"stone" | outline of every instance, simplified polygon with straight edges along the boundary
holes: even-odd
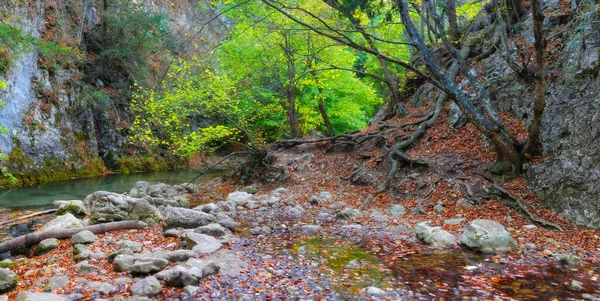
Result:
[[[255,201],[255,197],[253,195],[243,191],[238,191],[230,193],[225,200],[233,202],[237,205],[243,206],[250,201]]]
[[[209,203],[201,205],[200,205],[192,209],[195,210],[200,211],[206,213],[213,213],[220,212],[221,210],[221,208],[217,205],[213,203]]]
[[[570,284],[571,288],[576,291],[582,291],[583,289],[583,283],[579,281],[575,280],[572,280]]]
[[[41,231],[48,231],[60,229],[66,229],[70,228],[83,227],[83,222],[70,213],[65,213],[64,215],[58,216],[41,228]]]
[[[433,207],[433,210],[439,213],[440,213],[444,210],[444,206],[440,204],[437,204],[437,205]]]
[[[528,224],[530,225],[525,225],[521,228],[526,229],[534,229],[538,227],[536,225]]]
[[[212,223],[204,226],[199,227],[194,230],[194,232],[202,234],[211,235],[209,236],[219,237],[224,236],[227,234],[227,230],[222,226],[221,225],[216,223]]]
[[[133,187],[128,194],[130,197],[135,198],[142,198],[149,195],[149,191],[150,183],[145,181],[137,181],[134,185]]]
[[[390,214],[394,217],[396,217],[400,216],[404,214],[406,210],[405,210],[404,206],[403,206],[399,204],[395,204],[397,205],[393,205],[390,210]]]
[[[145,257],[147,258],[138,258],[133,264],[128,267],[128,271],[133,274],[148,274],[157,272],[161,270],[166,267],[169,263],[169,261],[165,259],[161,258]]]
[[[584,261],[579,257],[575,255],[571,254],[552,254],[553,257],[558,261],[565,264],[571,265],[575,265],[580,263]]]
[[[162,255],[162,257],[171,262],[178,262],[185,261],[192,257],[196,256],[196,253],[190,250],[177,250],[173,251],[167,252]]]
[[[460,240],[460,243],[471,249],[484,253],[502,253],[516,248],[516,243],[510,235],[500,223],[490,220],[479,219],[470,222],[463,230]]]
[[[319,225],[302,225],[301,228],[301,232],[306,235],[316,235],[322,232],[323,230],[323,228]]]
[[[385,222],[389,220],[388,216],[377,211],[373,211],[375,212],[372,212],[371,216],[373,219],[374,220],[378,222]]]
[[[240,259],[240,256],[233,251],[225,249],[221,249],[215,253],[209,255],[203,263],[198,265],[194,264],[200,261],[194,258],[189,259],[186,263],[188,265],[196,266],[202,270],[204,270],[204,266],[208,263],[213,262],[220,267],[218,273],[225,276],[236,277],[240,275],[243,269],[247,268],[248,264],[244,260]]]
[[[89,264],[87,260],[86,260],[79,263],[74,266],[75,268],[78,272],[78,274],[88,274],[93,273],[99,270],[99,267]]]
[[[113,262],[115,258],[119,255],[133,255],[134,252],[129,248],[125,248],[117,250],[108,255],[108,262]]]
[[[60,201],[60,205],[61,204],[56,212],[56,215],[59,216],[69,213],[73,214],[74,216],[78,218],[82,218],[86,215],[86,211],[82,201],[80,200],[74,200],[70,201]],[[55,203],[57,202],[56,200]]]
[[[89,244],[94,242],[98,239],[96,235],[90,231],[89,230],[85,230],[85,231],[80,232],[71,237],[71,242],[73,245],[82,244]]]
[[[166,228],[183,227],[181,228],[191,229],[210,224],[215,222],[215,216],[199,211],[191,209],[175,207],[166,207],[163,212],[164,216],[164,227]]]
[[[291,159],[291,162],[288,162],[289,165],[292,165],[293,169],[298,171],[302,171],[311,163],[314,156],[312,153],[307,153],[309,154],[304,154],[295,158]]]
[[[454,218],[452,219],[448,219],[444,220],[444,224],[447,225],[457,225],[461,224],[466,221],[466,218]]]
[[[341,219],[346,219],[358,217],[362,215],[360,211],[357,209],[350,208],[348,207],[336,213],[336,218]]]
[[[108,295],[112,293],[116,292],[117,288],[111,284],[106,282],[98,281],[87,282],[86,286],[92,290],[98,292],[98,293]]]
[[[263,232],[262,227],[254,227],[249,230],[250,234],[257,235],[263,234]]]
[[[249,209],[252,210],[256,209],[260,207],[258,203],[259,202],[253,201],[250,201],[246,202],[244,206]]]
[[[190,285],[198,285],[198,278],[192,275],[189,270],[181,266],[176,266],[169,269],[160,272],[156,274],[156,278],[163,280],[167,286],[176,287],[184,287]]]
[[[273,196],[280,197],[284,195],[290,195],[289,190],[283,187],[279,187],[271,192],[272,197]]]
[[[212,276],[218,274],[220,268],[221,267],[214,262],[209,262],[203,267],[202,272],[203,277],[207,277]]]
[[[5,292],[17,286],[17,274],[13,272],[8,269],[2,268],[0,268],[0,293]]]
[[[127,271],[131,265],[135,262],[135,257],[131,255],[127,255],[122,254],[118,255],[114,258],[113,263],[115,270],[120,271]]]
[[[329,192],[325,191],[319,193],[319,198],[324,201],[327,201],[333,199],[333,195]]]
[[[243,188],[243,191],[249,194],[255,194],[257,193],[257,189],[255,185],[249,185],[251,186],[247,186]]]
[[[222,247],[222,243],[215,239],[214,237],[203,234],[193,233],[186,233],[184,237],[187,247],[193,249],[191,250],[199,254],[207,254],[215,252]]]
[[[58,289],[65,287],[69,285],[70,281],[69,277],[65,275],[54,275],[54,276],[50,278],[44,288],[45,293],[46,292],[51,292]]]
[[[444,230],[439,227],[432,227],[427,224],[427,222],[416,224],[415,229],[416,237],[425,243],[437,247],[452,247],[456,242],[456,237],[450,233]]]
[[[363,226],[361,225],[355,224],[351,224],[353,225],[344,225],[340,227],[342,230],[351,231],[358,231],[362,230]]]
[[[54,238],[50,238],[48,239],[42,240],[38,245],[36,249],[36,253],[39,254],[43,254],[48,252],[59,247],[59,243],[58,239]]]
[[[24,301],[71,301],[71,300],[68,296],[64,295],[60,295],[48,293],[42,293],[24,292],[20,292],[15,299],[15,300]]]
[[[85,198],[83,202],[88,211],[90,212],[92,223],[100,223],[127,220],[139,220],[147,223],[153,225],[157,223],[162,219],[162,215],[156,207],[150,204],[147,200],[134,198],[117,193],[102,191],[97,191]]]
[[[106,257],[104,253],[96,253],[88,249],[85,245],[81,244],[77,244],[73,247],[74,259],[76,261],[78,261],[88,259],[98,259]]]
[[[222,226],[234,232],[236,231],[239,224],[232,219],[228,217],[227,218],[223,218],[219,219],[218,223]]]
[[[143,296],[151,297],[160,294],[162,291],[162,286],[159,282],[157,278],[151,276],[143,279],[139,281],[132,285],[130,289],[132,295]]]
[[[467,119],[458,106],[453,102],[452,102],[449,108],[448,112],[447,125],[452,128],[457,129],[462,127],[467,124]]]
[[[368,287],[364,289],[365,293],[369,296],[382,296],[386,295],[386,292],[379,288],[371,286]]]
[[[133,251],[134,252],[141,252],[142,250],[142,245],[141,243],[128,240],[124,240],[119,243],[119,249],[129,249]]]
[[[179,229],[175,228],[170,228],[172,229],[164,229],[164,231],[163,233],[165,237],[179,237],[182,233],[183,232]]]
[[[188,295],[194,295],[199,289],[200,291],[200,287],[191,285],[190,285],[183,287],[183,292]]]

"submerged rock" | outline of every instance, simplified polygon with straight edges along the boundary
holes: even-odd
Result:
[[[460,238],[460,242],[467,247],[474,250],[485,253],[499,253],[511,250],[517,247],[516,243],[510,235],[502,225],[496,221],[479,219],[471,222],[463,229],[463,232]]]

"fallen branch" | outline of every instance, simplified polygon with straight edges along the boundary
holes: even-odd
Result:
[[[1,222],[0,225],[1,226],[19,221],[33,217],[53,213],[57,211],[57,209],[52,209],[48,210],[25,215],[17,218],[12,219],[8,221]]]
[[[119,230],[132,229],[141,229],[149,226],[145,223],[140,221],[121,221],[117,222],[113,222],[89,226],[65,229],[59,229],[41,232],[32,233],[23,235],[0,244],[0,254],[17,248],[23,246],[31,245],[39,242],[45,239],[52,238],[63,239],[68,238],[80,232],[88,230],[95,234]]]

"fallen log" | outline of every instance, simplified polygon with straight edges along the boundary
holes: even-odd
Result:
[[[45,239],[52,238],[63,239],[68,238],[80,232],[88,230],[95,234],[119,230],[132,229],[141,229],[149,226],[145,223],[140,221],[120,221],[118,222],[113,222],[81,227],[65,229],[59,229],[41,232],[32,233],[20,236],[0,244],[0,253],[7,252],[22,246],[25,246],[37,243]]]
[[[0,225],[1,226],[23,220],[29,218],[41,215],[44,215],[56,212],[58,210],[56,209],[52,209],[44,211],[38,212],[37,212],[18,217],[14,219],[8,220],[10,221],[1,222]]]

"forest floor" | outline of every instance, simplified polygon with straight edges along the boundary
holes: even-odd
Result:
[[[375,147],[346,152],[325,142],[274,151],[278,162],[288,169],[290,175],[285,182],[273,184],[256,183],[257,195],[264,195],[279,187],[285,187],[304,210],[291,214],[282,208],[263,208],[238,212],[235,218],[240,225],[228,243],[218,252],[200,258],[225,262],[221,274],[201,279],[194,296],[184,293],[183,289],[166,287],[155,299],[166,300],[398,300],[600,300],[600,231],[579,229],[568,221],[541,207],[527,185],[524,177],[497,181],[514,196],[520,199],[534,216],[556,223],[564,231],[558,231],[538,226],[503,200],[496,198],[482,199],[480,205],[471,205],[469,200],[479,195],[466,190],[485,191],[493,187],[482,172],[493,162],[494,154],[471,125],[453,131],[447,126],[444,113],[438,122],[408,153],[411,157],[426,160],[432,167],[400,168],[390,190],[377,196],[358,218],[338,219],[335,213],[346,207],[358,208],[385,172],[386,164],[376,160],[383,154]],[[14,268],[20,279],[18,287],[6,294],[11,301],[21,291],[43,291],[52,276],[58,273],[69,276],[70,284],[51,292],[74,296],[84,300],[102,299],[124,300],[129,297],[131,284],[136,281],[123,272],[116,272],[106,260],[90,261],[102,268],[99,274],[78,275],[73,267],[76,263],[71,257],[71,242],[64,240],[58,248],[47,254],[29,258]],[[459,236],[464,225],[475,219],[491,219],[503,224],[517,243],[517,249],[503,254],[489,255],[477,254],[457,245],[449,249],[434,248],[419,241],[412,230],[416,224],[425,221]],[[108,254],[118,247],[106,242],[127,239],[139,242],[149,249],[173,250],[178,248],[179,238],[165,237],[159,225],[143,230],[123,230],[98,235],[99,239],[88,247],[92,250]],[[230,180],[208,182],[193,198],[192,206],[224,200],[229,193],[244,188]],[[372,185],[354,184],[338,178],[353,173],[358,162],[367,161],[364,177]],[[115,288],[107,294],[98,293],[86,285],[93,282],[110,282]],[[324,191],[332,193],[332,200],[312,206],[311,199]],[[558,261],[556,254],[571,254],[584,260],[570,264]],[[405,213],[395,216],[390,213],[391,206],[398,204],[405,208]],[[517,134],[525,125],[506,115]],[[307,225],[319,225],[315,231],[303,229]],[[364,131],[376,130],[374,125]]]

